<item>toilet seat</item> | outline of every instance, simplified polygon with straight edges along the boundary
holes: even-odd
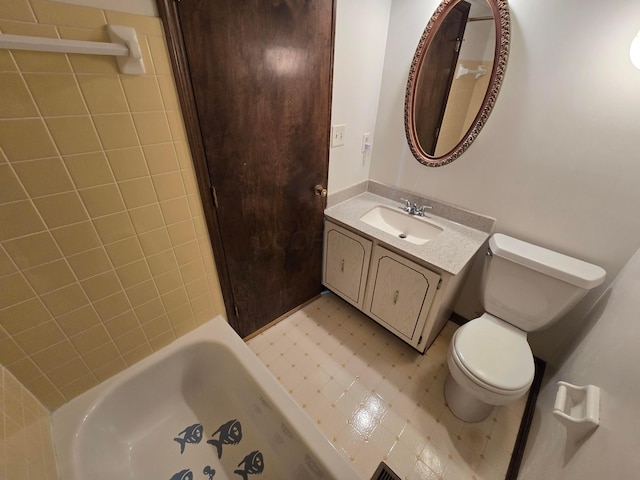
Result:
[[[509,395],[517,395],[529,389],[533,380],[535,368],[533,360],[533,356],[526,338],[526,333],[489,314],[486,313],[480,317],[460,327],[453,336],[451,349],[452,357],[456,364],[470,379],[492,392]]]

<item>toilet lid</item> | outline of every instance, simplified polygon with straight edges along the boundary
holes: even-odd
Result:
[[[454,345],[457,356],[461,363],[470,373],[486,384],[504,390],[519,390],[531,384],[534,374],[534,366],[533,357],[525,333],[501,321],[483,316],[466,324],[458,329],[454,337]]]

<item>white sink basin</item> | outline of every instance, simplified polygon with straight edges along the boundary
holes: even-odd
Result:
[[[430,222],[423,217],[411,215],[401,210],[386,206],[376,206],[361,217],[360,220],[373,227],[406,241],[417,245],[421,245],[443,232],[442,228]]]

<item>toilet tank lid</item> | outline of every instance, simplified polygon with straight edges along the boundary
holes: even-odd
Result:
[[[606,273],[603,268],[563,254],[501,234],[493,234],[489,241],[489,246],[492,254],[561,280],[581,288],[590,289],[600,285],[604,280]]]

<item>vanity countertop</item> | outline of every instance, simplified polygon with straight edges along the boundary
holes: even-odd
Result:
[[[426,215],[427,220],[443,228],[443,232],[421,245],[413,244],[369,225],[359,219],[366,213],[377,206],[384,205],[396,208],[402,205],[398,202],[370,192],[365,192],[342,202],[325,210],[325,217],[361,232],[382,242],[415,258],[454,275],[460,273],[465,266],[474,256],[489,237],[491,233],[474,228],[431,214]]]

